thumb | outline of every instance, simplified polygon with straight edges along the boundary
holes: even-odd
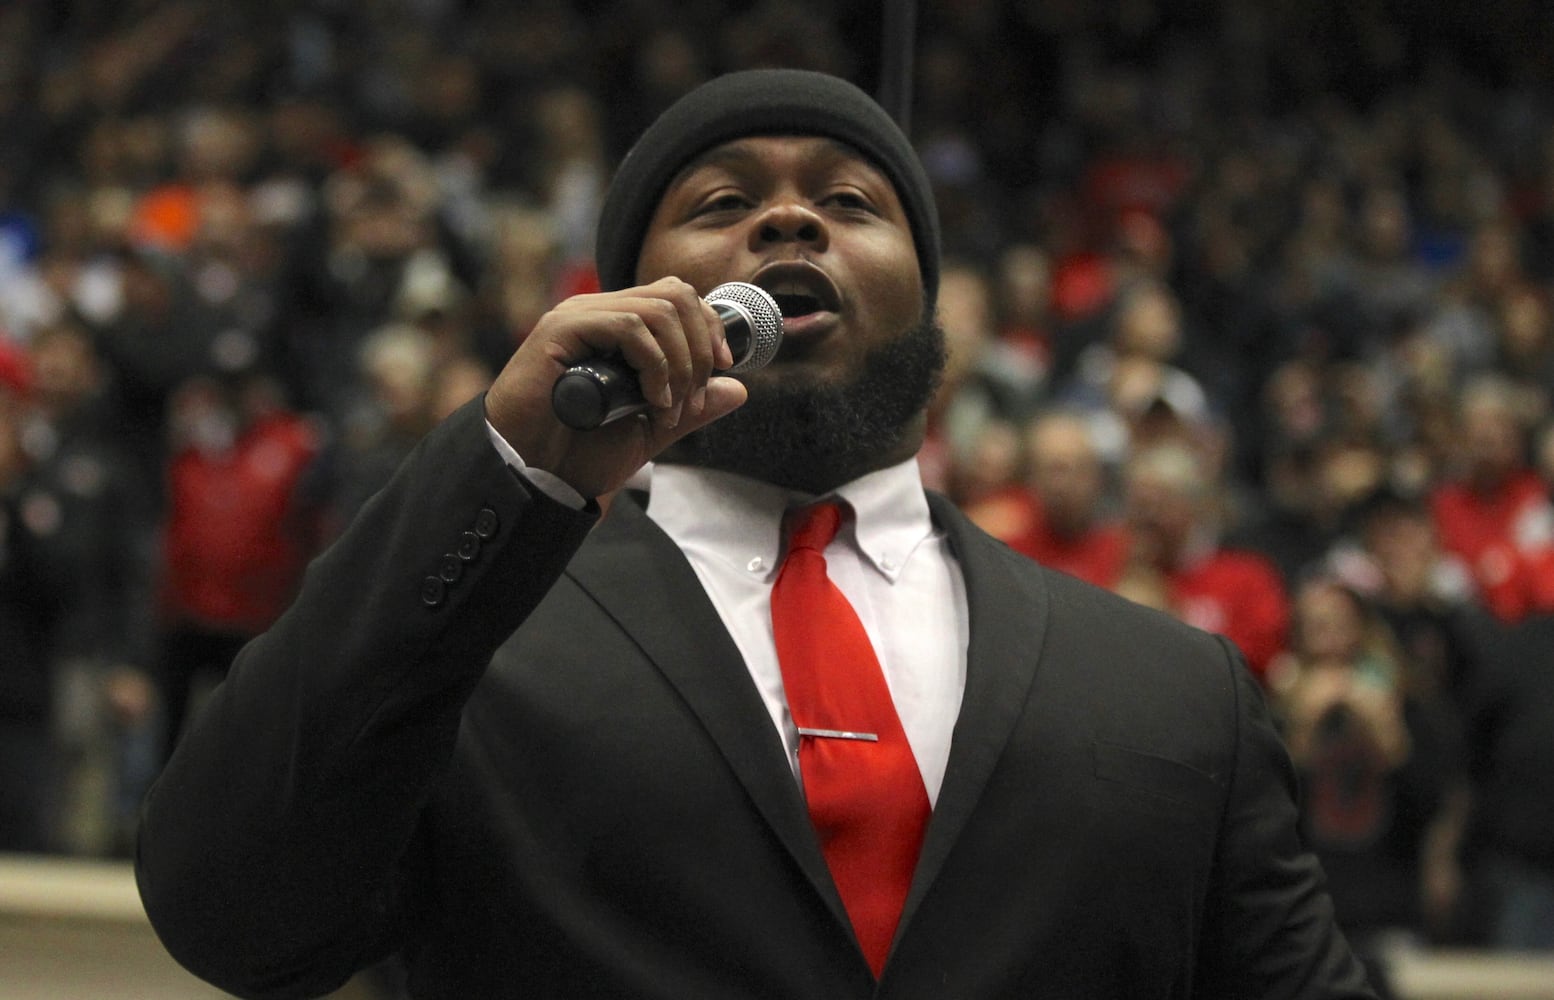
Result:
[[[714,376],[707,381],[705,405],[701,413],[693,417],[688,414],[684,414],[679,424],[671,428],[653,422],[654,439],[653,454],[681,438],[717,420],[743,405],[748,397],[748,391],[745,385],[737,379],[726,376]]]

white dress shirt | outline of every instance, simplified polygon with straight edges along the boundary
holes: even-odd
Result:
[[[963,579],[945,538],[933,528],[915,461],[909,461],[850,482],[834,493],[854,511],[825,552],[828,575],[852,604],[872,642],[931,801],[937,801],[964,686],[968,625]],[[816,499],[735,475],[696,468],[661,464],[653,467],[648,514],[683,550],[741,653],[797,772],[798,734],[786,704],[771,624],[770,595],[782,557],[781,521],[785,509]]]
[[[930,802],[937,802],[964,689],[969,618],[962,574],[943,534],[933,527],[915,459],[850,482],[834,492],[853,512],[825,552],[828,575],[854,607],[873,645],[906,735],[918,763]],[[785,509],[818,499],[733,474],[659,463],[651,468],[648,514],[681,548],[740,652],[798,776],[798,732],[787,707],[771,624],[770,595],[782,557],[781,522]],[[582,499],[554,477],[525,467],[520,457],[488,426],[493,442],[507,460],[558,501],[581,507]]]

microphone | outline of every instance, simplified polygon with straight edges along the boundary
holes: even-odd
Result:
[[[636,372],[624,360],[616,357],[583,361],[567,369],[554,383],[552,394],[553,411],[564,424],[576,430],[590,430],[649,407],[642,397]],[[717,312],[735,363],[717,374],[751,371],[764,367],[775,357],[782,338],[782,315],[772,295],[754,284],[733,281],[716,287],[705,298]]]

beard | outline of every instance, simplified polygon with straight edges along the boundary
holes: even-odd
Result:
[[[662,462],[716,469],[819,495],[846,482],[909,457],[918,444],[927,405],[938,386],[945,364],[944,332],[932,318],[926,318],[892,341],[869,351],[855,376],[844,380],[796,380],[788,377],[754,382],[744,406],[683,439],[659,458]]]

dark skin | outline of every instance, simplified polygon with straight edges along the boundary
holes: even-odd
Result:
[[[665,453],[676,442],[778,384],[822,384],[855,376],[869,350],[892,342],[921,319],[925,295],[909,222],[892,184],[882,172],[843,144],[817,137],[765,136],[741,139],[715,148],[689,165],[670,183],[644,235],[634,288],[567,299],[544,316],[508,363],[487,395],[486,411],[493,425],[532,467],[552,472],[584,496],[597,496],[621,486],[641,466]],[[551,386],[567,365],[583,357],[617,351],[637,370],[650,411],[589,432],[572,431],[555,418],[550,405]],[[784,344],[775,362],[737,379],[711,373],[733,364],[715,313],[700,298],[721,282],[748,281],[771,290],[785,306]],[[919,413],[890,446],[825,475],[825,481],[778,483],[816,493],[911,457],[922,443],[926,417]]]

